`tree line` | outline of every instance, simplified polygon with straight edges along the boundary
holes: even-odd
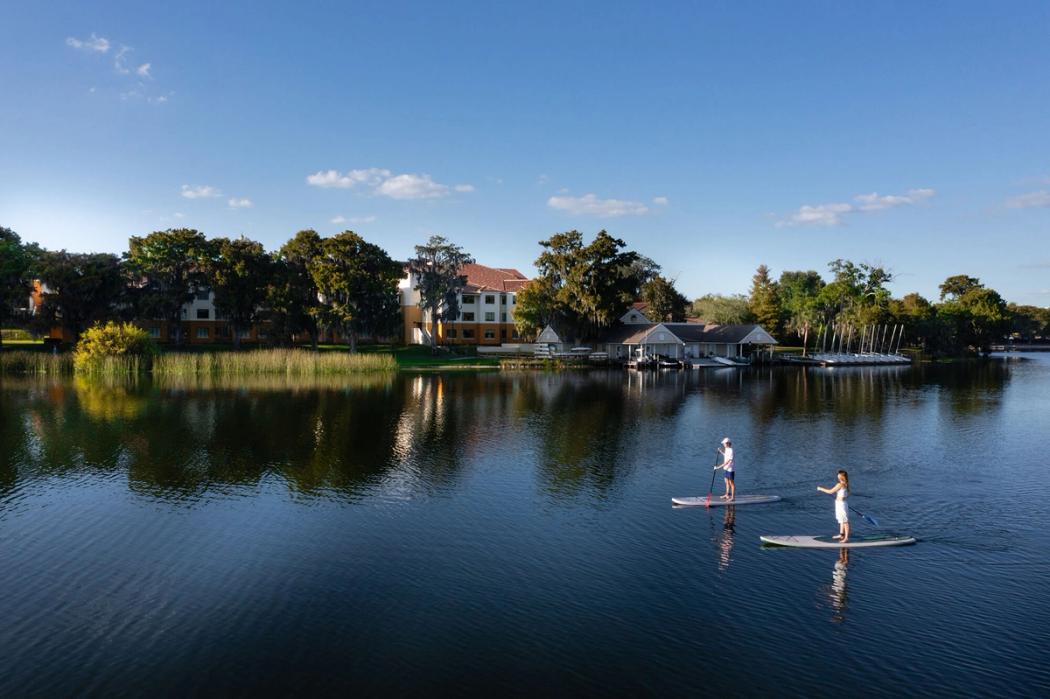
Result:
[[[398,284],[406,269],[413,273],[422,308],[432,323],[456,321],[460,316],[459,295],[467,282],[460,269],[474,260],[467,252],[439,235],[416,247],[414,256],[403,263],[394,261],[383,249],[350,230],[326,238],[311,230],[300,231],[277,250],[270,253],[249,238],[209,238],[194,229],[171,229],[131,238],[125,254],[55,252],[21,240],[15,232],[0,226],[0,326],[29,322],[44,325],[60,321],[76,337],[94,322],[108,319],[169,321],[177,345],[182,342],[181,310],[201,289],[213,291],[215,308],[230,325],[235,346],[244,331],[265,320],[275,343],[290,343],[294,337],[308,337],[315,348],[324,329],[340,331],[353,351],[359,338],[395,335],[400,319]],[[783,343],[805,342],[824,327],[850,326],[902,325],[906,342],[937,356],[987,351],[992,343],[1011,335],[1024,340],[1050,336],[1050,309],[1006,303],[996,291],[967,275],[950,276],[940,287],[940,297],[934,303],[913,292],[897,300],[886,287],[895,277],[884,267],[838,259],[829,263],[830,282],[813,270],[783,271],[776,280],[767,265],[758,266],[748,295],[707,295],[690,302],[652,259],[628,248],[625,242],[602,230],[590,241],[575,229],[541,240],[536,276],[519,290],[513,319],[521,336],[531,339],[549,324],[568,340],[591,341],[613,325],[635,301],[644,301],[650,320],[680,322],[694,316],[710,323],[758,323]],[[33,278],[46,280],[42,308],[34,319],[16,318],[15,309],[25,306]]]
[[[402,278],[402,264],[393,261],[383,249],[350,230],[325,238],[312,230],[300,231],[277,251],[267,252],[260,243],[246,238],[209,238],[194,229],[171,229],[129,239],[128,250],[121,256],[109,253],[77,253],[44,249],[33,243],[23,243],[14,231],[0,227],[0,324],[23,322],[38,330],[59,322],[76,340],[89,325],[102,320],[167,320],[176,344],[182,344],[182,310],[198,293],[211,291],[216,311],[229,324],[234,345],[238,347],[243,332],[264,321],[270,323],[270,334],[277,343],[290,343],[295,335],[308,335],[315,349],[323,327],[340,331],[354,350],[358,336],[390,335],[399,323],[398,281]],[[25,307],[35,279],[44,280],[40,308],[33,318],[16,316],[16,309]]]
[[[756,322],[784,343],[807,343],[815,334],[826,328],[849,326],[860,329],[875,326],[900,326],[907,344],[935,356],[956,356],[968,353],[987,353],[992,345],[1008,337],[1024,341],[1050,337],[1050,309],[1008,303],[994,290],[983,285],[978,278],[965,275],[950,276],[939,287],[939,299],[933,302],[914,292],[895,299],[885,286],[894,280],[892,272],[880,266],[837,259],[828,264],[831,279],[828,283],[814,270],[782,272],[776,280],[767,266],[761,265],[756,269],[749,295],[708,295],[695,300],[691,312],[712,322],[729,323]]]

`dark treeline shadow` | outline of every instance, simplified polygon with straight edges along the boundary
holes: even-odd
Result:
[[[555,496],[571,496],[606,497],[630,471],[633,459],[628,456],[638,445],[632,441],[640,428],[675,416],[684,404],[689,377],[679,372],[662,375],[653,372],[632,374],[625,377],[621,372],[590,372],[537,380],[527,388],[527,408],[533,415],[529,425],[539,447],[538,476],[544,489]]]

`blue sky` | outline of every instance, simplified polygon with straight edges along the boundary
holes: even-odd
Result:
[[[433,232],[458,242],[484,264],[532,269],[540,239],[573,227],[591,235],[603,227],[659,262],[687,294],[747,292],[755,266],[826,271],[826,262],[839,257],[884,264],[899,276],[892,290],[935,296],[938,283],[951,274],[970,273],[1014,301],[1050,306],[1050,6],[1045,3],[890,2],[502,3],[195,3],[6,2],[0,12],[0,223],[47,247],[122,252],[129,236],[172,227],[195,227],[212,236],[247,235],[274,249],[303,227],[330,234],[350,228],[402,258]]]

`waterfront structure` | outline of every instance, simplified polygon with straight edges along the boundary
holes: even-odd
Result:
[[[420,307],[420,295],[416,288],[418,280],[406,267],[406,274],[399,284],[403,329],[403,343],[408,344],[430,344],[431,335],[436,334],[438,345],[480,345],[489,346],[518,341],[520,337],[514,323],[514,311],[517,293],[530,279],[514,268],[496,268],[474,263],[463,266],[459,273],[466,278],[466,284],[458,296],[460,315],[455,321],[434,323],[429,314]]]
[[[671,322],[655,323],[636,320],[626,323],[621,317],[621,322],[607,331],[592,344],[595,351],[605,352],[612,361],[625,361],[640,356],[659,355],[681,361],[698,360],[709,357],[742,358],[748,356],[755,347],[768,347],[779,343],[765,330],[757,324],[707,324],[700,322]],[[537,344],[546,345],[555,353],[570,351],[574,343],[550,324],[537,337]],[[635,308],[624,314],[630,319]]]

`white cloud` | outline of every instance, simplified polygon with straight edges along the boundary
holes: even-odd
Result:
[[[373,222],[377,220],[376,216],[372,215],[357,217],[352,217],[348,218],[341,215],[338,215],[331,219],[331,223],[336,224],[350,223],[351,224],[365,224]]]
[[[151,69],[151,63],[147,62],[139,66],[136,70],[136,74],[141,77],[148,79],[152,78],[150,73]]]
[[[659,196],[652,199],[652,204],[660,206],[665,206],[669,204],[669,199],[664,196]]]
[[[92,33],[89,39],[81,40],[74,37],[67,37],[65,43],[69,46],[76,49],[90,52],[107,53],[111,47],[109,40],[103,37],[99,37]]]
[[[184,214],[180,212],[175,212],[174,215],[175,218],[180,219],[184,218]]]
[[[125,46],[122,45],[118,52],[114,55],[114,68],[118,73],[126,75],[130,73],[130,69],[127,68],[125,55],[132,51],[131,47]]]
[[[905,195],[889,195],[881,196],[875,193],[859,195],[854,198],[859,203],[858,210],[863,211],[874,211],[886,209],[898,206],[914,204],[930,198],[935,195],[935,190],[928,188],[909,190]]]
[[[449,195],[449,187],[433,181],[430,175],[424,174],[420,175],[408,173],[394,176],[385,180],[374,190],[376,194],[394,199],[421,199],[440,198]]]
[[[319,171],[306,177],[307,184],[321,188],[331,188],[352,189],[361,186],[370,190],[373,195],[397,199],[424,199],[441,198],[449,195],[452,191],[465,193],[474,191],[474,186],[467,184],[451,186],[435,182],[430,175],[410,173],[394,175],[389,169],[375,168],[349,170],[344,174],[336,170]]]
[[[543,185],[547,183],[550,179],[547,174],[540,174],[537,179],[537,185]]]
[[[336,170],[320,171],[306,178],[308,184],[322,188],[353,188],[361,184],[376,186],[392,174],[390,170],[375,168],[349,170],[345,175]]]
[[[901,195],[880,195],[876,192],[854,196],[854,203],[839,202],[814,205],[803,205],[795,212],[777,222],[776,227],[791,227],[808,225],[830,227],[843,225],[845,215],[869,213],[907,205],[915,205],[935,196],[936,191],[930,188],[912,189]]]
[[[565,196],[553,196],[549,198],[547,203],[550,208],[570,213],[576,215],[590,215],[602,217],[614,217],[634,215],[644,215],[649,212],[649,208],[640,202],[612,199],[599,199],[594,193],[588,193],[581,197]]]
[[[805,205],[801,206],[799,210],[784,220],[777,223],[778,226],[817,225],[822,226],[837,226],[842,224],[842,215],[854,211],[853,205],[844,203],[833,203],[813,206]]]
[[[1042,191],[1028,193],[1011,198],[1006,203],[1007,208],[1031,208],[1050,207],[1050,191]]]
[[[253,207],[253,203],[250,199],[246,198],[230,198],[228,201],[229,208],[234,209],[249,208]]]
[[[221,197],[222,192],[214,187],[206,185],[196,185],[192,186],[185,184],[181,186],[181,196],[188,199],[211,198]]]

